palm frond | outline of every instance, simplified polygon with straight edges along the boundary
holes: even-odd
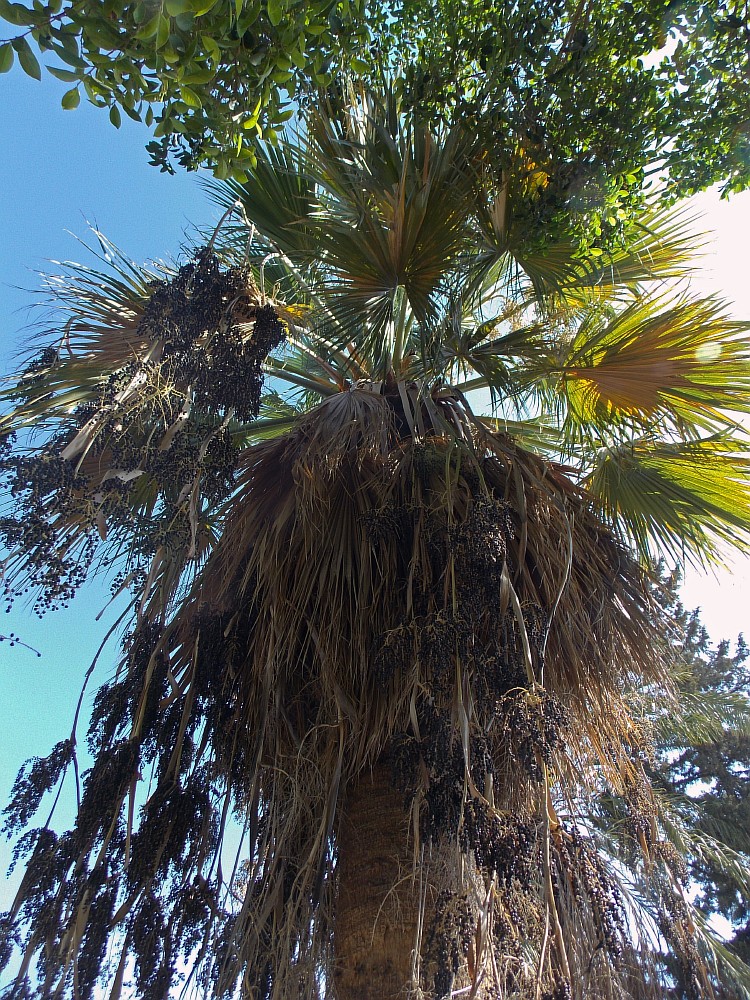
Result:
[[[3,537],[11,549],[3,568],[10,589],[43,591],[43,604],[66,602],[90,569],[114,566],[147,588],[142,600],[170,602],[197,569],[215,540],[216,503],[231,491],[237,459],[247,435],[240,427],[261,410],[262,356],[283,338],[286,328],[280,312],[263,300],[250,271],[243,267],[222,269],[212,252],[204,251],[180,268],[139,269],[99,238],[110,268],[104,271],[69,264],[65,278],[53,285],[65,333],[2,390],[9,409],[2,419],[3,436],[33,432],[43,438],[41,449],[5,464],[11,489],[10,508],[2,522]],[[264,437],[289,427],[294,418],[275,419],[257,428]]]
[[[347,327],[359,319],[360,327],[367,321],[381,337],[392,320],[396,294],[401,288],[418,323],[434,319],[444,282],[465,243],[467,202],[470,192],[460,149],[462,137],[456,132],[440,143],[418,127],[408,127],[391,138],[380,123],[363,110],[365,128],[371,129],[375,141],[364,144],[320,117],[312,125],[311,159],[325,162],[318,181],[325,192],[317,221],[322,254],[335,277],[332,287],[334,310]],[[336,309],[336,299],[346,303],[346,309]]]
[[[552,456],[559,455],[562,448],[563,441],[558,428],[553,424],[540,419],[516,420],[504,417],[484,414],[479,411],[476,418],[495,433],[510,436],[524,447],[532,451]]]
[[[727,411],[747,412],[750,395],[750,349],[745,335],[749,325],[731,320],[722,302],[716,299],[680,299],[675,304],[658,297],[640,296],[605,323],[583,321],[560,371],[571,420],[583,425],[616,424],[618,419],[637,417],[645,421],[665,414],[678,426],[709,430],[728,423]]]
[[[686,556],[700,563],[720,556],[720,547],[723,542],[744,549],[750,540],[750,485],[748,481],[748,460],[743,457],[744,442],[726,437],[711,437],[699,440],[677,443],[648,439],[601,450],[585,478],[586,488],[606,519],[623,538],[629,539],[645,557],[659,552],[679,562]]]
[[[743,1000],[750,1000],[750,967],[742,959],[729,949],[718,933],[712,928],[710,923],[698,910],[694,910],[693,915],[700,943],[707,958],[711,959],[714,972],[718,981],[726,988],[731,989],[735,995]]]
[[[654,721],[654,731],[660,745],[677,749],[681,747],[707,743],[719,740],[729,732],[739,736],[750,736],[750,704],[745,696],[737,692],[713,690],[697,692],[681,691],[679,712],[666,712]]]
[[[241,184],[235,181],[220,183],[208,180],[206,187],[210,198],[226,212],[238,203],[257,232],[258,242],[266,248],[260,251],[263,257],[273,250],[281,252],[301,266],[309,264],[315,255],[316,241],[310,226],[311,217],[318,207],[316,184],[310,173],[304,150],[299,144],[280,143],[276,146],[259,148],[257,165],[246,182]],[[233,230],[229,227],[229,237],[236,240],[242,252],[251,235],[244,225]]]

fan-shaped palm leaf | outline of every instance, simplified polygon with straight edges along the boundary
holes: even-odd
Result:
[[[476,201],[478,273],[484,281],[489,274],[506,281],[510,279],[522,288],[524,276],[536,297],[561,296],[573,304],[584,289],[597,289],[600,293],[611,295],[613,290],[643,283],[682,277],[695,258],[697,244],[692,217],[683,211],[655,206],[636,221],[622,244],[605,252],[599,248],[584,254],[573,234],[557,229],[550,235],[539,212],[538,199],[529,190],[522,159],[496,189],[492,187]]]
[[[750,519],[750,490],[747,479],[748,461],[742,456],[743,441],[720,437],[679,443],[645,439],[601,451],[585,479],[587,489],[600,506],[605,517],[623,536],[631,539],[643,553],[658,551],[675,560],[685,556],[700,561],[719,556],[721,542],[746,548]]]
[[[560,375],[572,419],[581,425],[614,424],[619,417],[649,418],[664,415],[680,426],[712,430],[727,423],[726,411],[747,412],[750,389],[750,359],[745,332],[749,325],[731,320],[721,302],[712,299],[668,301],[658,298],[641,296],[604,323],[583,322],[572,342]]]

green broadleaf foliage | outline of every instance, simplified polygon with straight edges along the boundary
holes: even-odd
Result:
[[[182,86],[180,92],[181,99],[191,108],[201,108],[201,101],[199,96],[194,90],[187,86]]]
[[[19,3],[12,3],[7,0],[0,0],[0,17],[12,24],[19,26],[26,26],[34,23],[35,19],[33,12],[23,4]]]
[[[62,107],[66,110],[72,110],[78,107],[80,103],[80,90],[76,87],[66,92],[63,96],[61,102]]]
[[[18,54],[19,62],[25,73],[36,80],[41,80],[41,67],[28,42],[25,38],[16,40],[19,44],[13,44]]]
[[[285,6],[283,0],[269,0],[268,5],[268,16],[271,23],[274,27],[278,26],[280,23],[284,14]]]
[[[8,72],[12,67],[14,59],[14,54],[12,46],[9,42],[0,45],[0,73]]]
[[[168,40],[170,32],[170,26],[169,19],[161,13],[157,20],[156,43],[157,48],[163,48],[166,44]]]
[[[179,101],[179,82],[208,58],[214,74],[199,88],[200,107],[177,107],[172,130],[148,145],[153,163],[166,168],[224,164],[223,174],[242,173],[256,154],[247,141],[238,142],[235,97],[253,105],[260,98],[260,133],[279,127],[281,110],[291,96],[304,108],[320,103],[319,88],[348,86],[347,81],[368,83],[404,67],[398,86],[407,106],[418,107],[425,120],[463,123],[482,136],[495,169],[502,170],[521,147],[545,188],[543,209],[551,223],[558,214],[583,214],[591,226],[585,237],[592,256],[604,262],[642,198],[647,168],[665,168],[671,197],[690,193],[720,181],[726,190],[740,190],[750,182],[750,141],[744,126],[750,93],[747,13],[738,0],[730,0],[715,17],[711,5],[668,4],[652,0],[633,6],[625,0],[606,0],[591,7],[582,24],[579,0],[521,0],[506,10],[483,0],[469,6],[460,0],[414,0],[405,6],[390,0],[332,5],[326,0],[290,4],[282,0],[167,0],[165,8],[108,0],[106,18],[96,0],[56,0],[54,7],[0,1],[0,19],[28,27],[69,65],[96,79],[120,104],[129,92],[136,104],[159,92],[169,107]],[[663,47],[667,38],[673,46],[660,62],[650,65],[641,57]],[[130,74],[127,90],[122,87],[123,69]]]
[[[79,75],[72,71],[53,66],[47,66],[46,68],[51,75],[64,82],[74,82],[79,79]]]
[[[149,39],[157,35],[161,14],[156,14],[143,24],[136,33],[136,38],[143,40]]]
[[[79,54],[74,41],[72,46],[69,41],[64,45],[51,44],[51,48],[59,57],[64,62],[75,69],[80,71],[85,70],[87,65],[85,61]],[[75,75],[77,79],[83,79],[83,74],[79,72]]]

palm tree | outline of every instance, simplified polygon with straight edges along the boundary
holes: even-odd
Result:
[[[82,785],[75,827],[58,836],[46,825],[23,836],[28,868],[4,928],[23,953],[10,997],[21,997],[35,974],[39,995],[90,997],[100,977],[119,998],[127,979],[140,997],[165,997],[181,978],[203,995],[290,998],[658,996],[661,986],[648,952],[668,924],[696,997],[707,981],[691,915],[642,766],[649,734],[630,709],[632,686],[668,689],[667,623],[652,595],[648,561],[656,553],[707,559],[725,542],[747,544],[750,510],[744,442],[732,415],[746,410],[750,377],[747,326],[728,319],[720,302],[668,290],[685,273],[693,237],[680,219],[652,208],[608,249],[583,250],[545,209],[546,174],[523,153],[500,169],[463,127],[429,131],[387,99],[356,95],[311,117],[307,134],[265,151],[251,180],[212,190],[226,211],[217,232],[179,268],[140,269],[101,242],[111,270],[77,267],[51,285],[66,315],[53,342],[9,385],[5,433],[21,435],[5,461],[16,508],[3,522],[8,593],[34,588],[40,610],[68,601],[89,569],[116,569],[115,589],[131,592],[131,624],[118,672],[96,695],[87,741],[94,761]],[[582,804],[606,788],[621,799],[640,871],[659,887],[660,915],[654,916],[595,837]],[[70,766],[79,774],[74,734],[20,774],[6,818],[9,830],[20,830]]]

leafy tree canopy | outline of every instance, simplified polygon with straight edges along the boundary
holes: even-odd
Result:
[[[746,188],[750,174],[748,12],[739,0],[677,3],[653,0],[644,3],[522,0],[500,5],[452,0],[333,0],[166,0],[162,3],[126,0],[37,0],[32,4],[0,0],[0,16],[11,26],[0,48],[0,72],[10,69],[16,57],[27,74],[39,78],[42,70],[31,43],[41,52],[50,72],[72,85],[62,100],[67,109],[78,105],[81,90],[118,125],[122,112],[151,126],[150,158],[162,168],[210,166],[221,177],[241,177],[254,166],[259,141],[272,140],[297,109],[344,85],[344,75],[370,83],[384,73],[400,77],[405,100],[425,115],[464,123],[483,136],[494,160],[503,167],[521,146],[526,152],[551,200],[572,209],[601,208],[598,224],[614,229],[653,172],[668,172],[669,193],[678,198],[722,181],[725,192]]]

